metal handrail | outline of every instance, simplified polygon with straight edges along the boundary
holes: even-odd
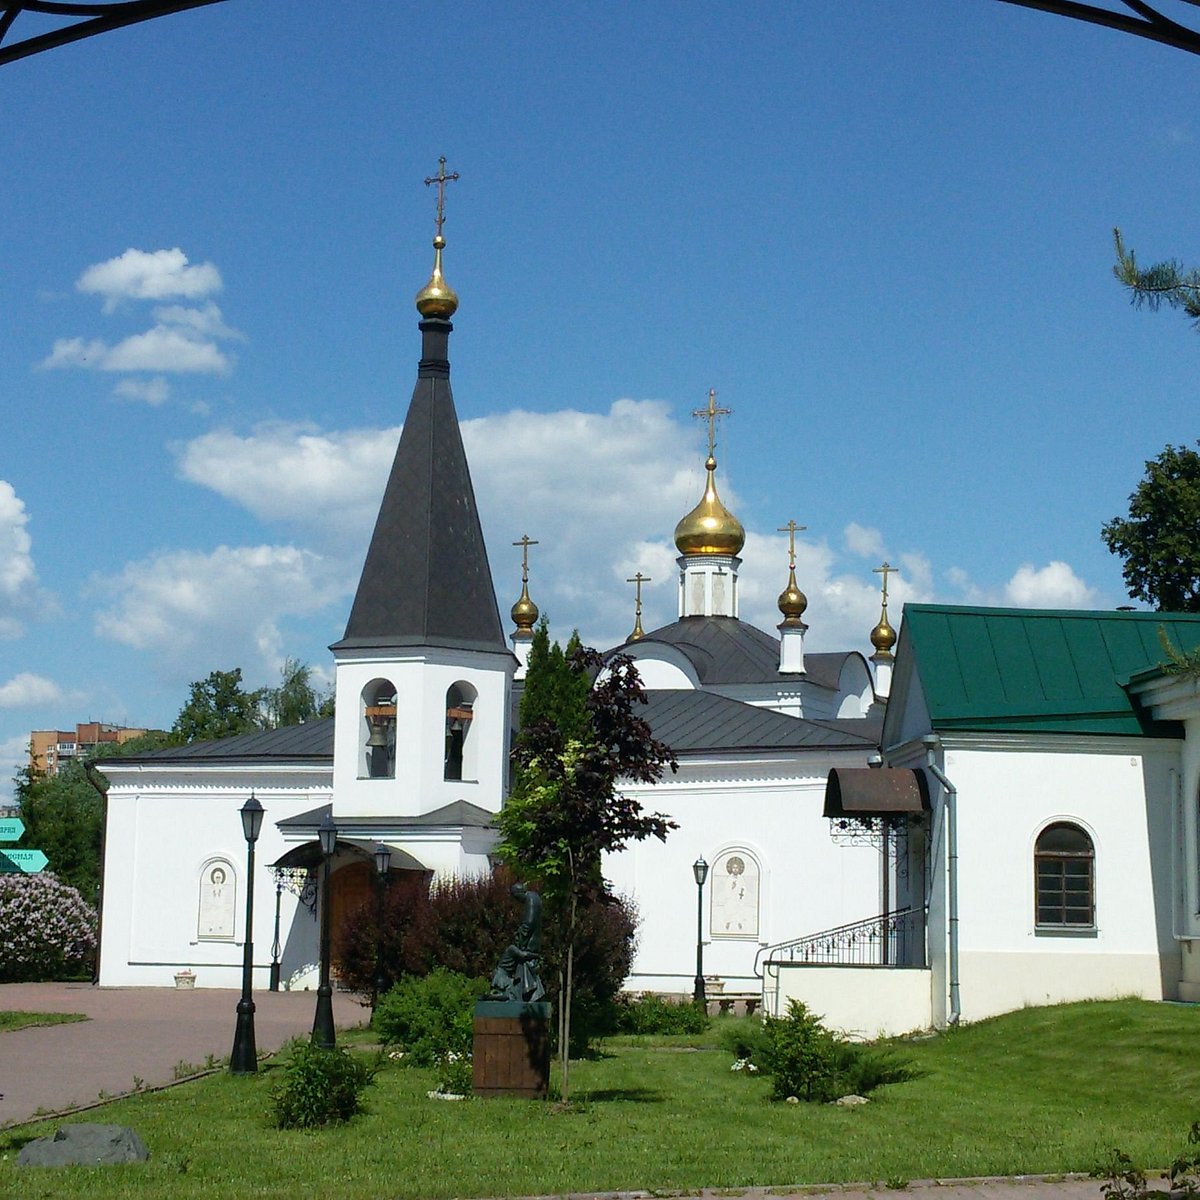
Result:
[[[906,966],[925,966],[925,906],[916,906],[882,914],[761,948],[756,956],[754,970],[755,976],[762,977],[760,966],[790,964]]]

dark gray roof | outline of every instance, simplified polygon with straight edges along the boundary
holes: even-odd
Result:
[[[423,340],[417,379],[344,636],[334,649],[364,646],[437,645],[510,653],[503,633],[474,494],[449,380],[448,335],[452,327],[448,321],[431,319],[420,322]]]
[[[486,828],[492,824],[494,814],[466,801],[459,800],[431,812],[409,817],[337,817],[338,831],[349,839],[359,830],[373,830],[385,825],[420,828],[446,826]],[[329,803],[275,823],[279,829],[295,831],[316,830],[332,808]]]
[[[798,718],[707,692],[680,690],[648,690],[648,705],[639,712],[648,721],[655,737],[669,745],[676,753],[754,750],[868,749],[878,746],[883,718],[812,720]]]
[[[636,652],[638,648],[660,643],[674,647],[688,658],[704,686],[777,682],[788,677],[779,673],[780,646],[777,638],[737,618],[693,616],[683,618],[647,633],[643,639],[617,647],[613,652]],[[855,652],[806,653],[804,678],[808,683],[836,691],[844,662]]]
[[[128,756],[116,756],[100,761],[101,770],[108,763],[189,763],[236,762],[245,763],[286,761],[300,763],[333,762],[334,718],[323,718],[301,724],[209,741],[201,741]]]

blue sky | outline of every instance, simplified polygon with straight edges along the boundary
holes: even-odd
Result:
[[[446,276],[462,298],[451,345],[453,379],[503,614],[519,593],[519,536],[533,536],[531,592],[559,632],[610,645],[632,627],[632,572],[646,571],[646,628],[676,616],[672,529],[702,490],[703,427],[689,416],[712,388],[734,414],[719,429],[720,491],[747,527],[742,615],[769,628],[786,574],[785,521],[807,525],[798,551],[813,648],[863,647],[878,613],[876,564],[899,563],[893,599],[1102,607],[1126,602],[1119,568],[1098,537],[1163,445],[1195,441],[1199,338],[1178,314],[1134,312],[1110,275],[1115,224],[1144,261],[1195,259],[1199,60],[1134,38],[988,0],[859,0],[838,4],[427,5],[233,0],[33,57],[0,69],[6,232],[0,280],[0,772],[7,781],[31,730],[91,719],[169,726],[193,679],[239,665],[251,686],[274,681],[287,654],[329,672],[328,644],[340,637],[420,353],[413,298],[430,271],[437,156],[463,177],[447,190]]]

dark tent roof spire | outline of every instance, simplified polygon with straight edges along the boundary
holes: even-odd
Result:
[[[343,640],[332,649],[428,645],[510,653],[504,638],[474,494],[449,380],[448,340],[458,299],[441,274],[444,183],[458,175],[446,176],[442,158],[438,177],[425,181],[439,183],[438,233],[434,241],[435,265],[429,282],[416,297],[423,343],[418,376]]]

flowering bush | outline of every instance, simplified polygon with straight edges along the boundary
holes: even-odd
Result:
[[[436,1062],[437,1076],[437,1091],[442,1094],[457,1095],[470,1095],[473,1089],[473,1067],[472,1054],[449,1050],[439,1055]]]
[[[80,973],[89,967],[96,946],[96,911],[82,899],[77,889],[63,884],[50,872],[36,874],[0,874],[0,983],[54,979]]]

